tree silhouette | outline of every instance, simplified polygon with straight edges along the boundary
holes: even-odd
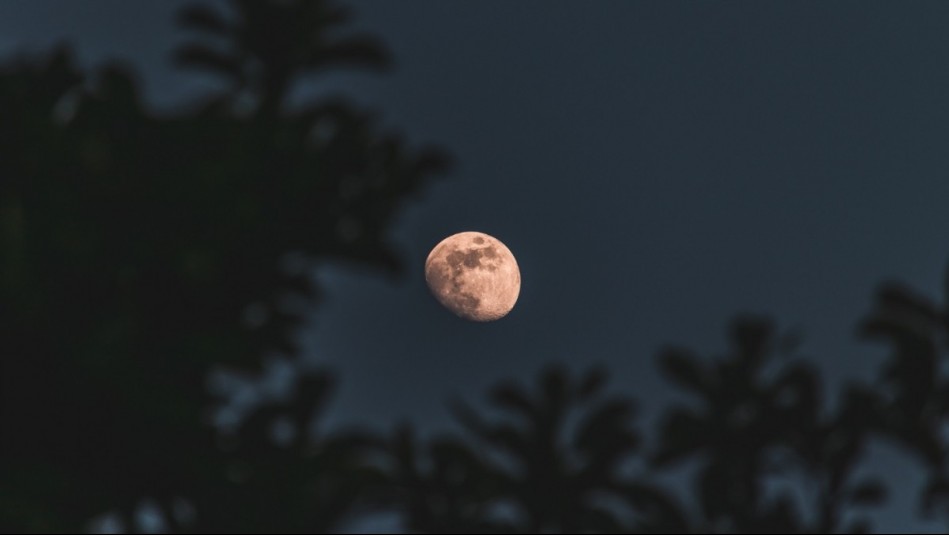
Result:
[[[331,476],[354,463],[360,449],[339,448],[333,438],[316,441],[311,448],[269,449],[240,432],[241,448],[224,456],[206,415],[213,402],[206,388],[207,373],[216,367],[254,373],[266,352],[295,356],[294,334],[308,305],[320,296],[306,268],[318,259],[335,258],[398,273],[399,261],[384,234],[402,200],[418,190],[448,162],[440,150],[408,148],[398,136],[380,132],[372,117],[342,100],[311,102],[291,111],[284,106],[296,79],[341,64],[376,67],[384,57],[370,39],[328,37],[345,20],[344,12],[325,2],[233,2],[225,19],[198,5],[186,9],[180,18],[188,26],[220,37],[234,64],[245,70],[240,82],[192,110],[164,116],[149,111],[130,72],[116,65],[83,74],[65,46],[46,56],[14,60],[0,71],[0,142],[0,207],[2,260],[0,337],[3,341],[3,454],[0,458],[0,508],[3,527],[35,531],[78,531],[94,515],[110,510],[129,512],[146,496],[165,508],[184,499],[198,512],[195,529],[257,531],[280,520],[287,530],[331,529],[332,521],[345,514],[361,478]],[[187,45],[177,56],[195,66],[211,67],[198,45]],[[301,515],[300,500],[315,493],[333,498]],[[264,410],[247,419],[248,429],[262,429],[273,411]],[[232,106],[241,90],[261,104],[252,108]],[[302,389],[300,410],[305,410],[315,385]],[[296,270],[280,269],[289,252],[298,260]],[[235,470],[258,475],[239,478],[233,483]]]
[[[453,407],[458,420],[467,430],[471,439],[444,438],[434,441],[423,454],[432,465],[427,471],[419,467],[410,431],[405,430],[397,437],[395,450],[398,461],[395,483],[405,492],[407,521],[410,528],[423,532],[575,532],[579,530],[599,532],[674,530],[682,528],[681,514],[673,500],[642,480],[623,476],[624,464],[632,460],[640,445],[639,433],[630,426],[635,410],[632,401],[622,398],[599,399],[607,376],[601,369],[590,370],[575,383],[561,366],[551,366],[539,376],[534,394],[514,383],[499,384],[488,393],[492,405],[510,416],[493,423],[459,400]]]
[[[770,361],[777,355],[794,349],[793,338],[778,337],[771,322],[763,318],[737,317],[730,328],[731,354],[709,365],[683,350],[671,348],[660,355],[660,367],[671,380],[700,399],[699,408],[680,406],[668,408],[660,425],[660,443],[653,460],[659,468],[691,456],[702,455],[702,464],[697,475],[696,496],[702,508],[702,531],[723,529],[743,533],[865,531],[865,520],[846,526],[841,525],[850,506],[880,506],[887,494],[881,482],[870,479],[852,483],[853,473],[865,445],[874,414],[871,394],[858,386],[849,388],[837,413],[828,416],[821,402],[817,370],[799,359],[775,369]],[[816,513],[811,522],[797,509],[791,494],[784,488],[769,498],[766,485],[793,473],[812,479],[813,501],[807,509]]]
[[[350,516],[379,505],[385,488],[383,474],[371,461],[380,451],[379,444],[372,436],[359,432],[316,433],[313,422],[325,408],[333,381],[325,372],[298,376],[292,395],[285,399],[272,401],[252,413],[235,432],[222,434],[218,441],[227,472],[224,479],[215,473],[187,491],[199,510],[195,521],[181,527],[190,532],[332,532]]]
[[[873,429],[881,435],[892,439],[925,465],[929,474],[927,484],[921,495],[923,510],[927,513],[937,513],[944,517],[949,529],[949,437],[945,432],[949,416],[949,379],[946,375],[945,354],[949,318],[943,308],[899,283],[887,282],[877,290],[873,311],[860,323],[859,332],[865,338],[885,340],[893,347],[891,355],[878,374],[877,383],[879,420]],[[949,276],[945,288],[949,293]]]
[[[207,5],[193,5],[181,11],[179,21],[183,27],[194,30],[204,37],[200,40],[187,43],[177,50],[175,55],[179,64],[212,72],[226,78],[232,88],[227,97],[250,96],[258,102],[257,113],[272,113],[279,109],[293,84],[299,77],[318,74],[338,67],[353,67],[381,70],[389,67],[390,59],[382,43],[372,36],[353,34],[342,37],[334,37],[332,30],[351,20],[351,13],[342,7],[321,1],[292,0],[280,2],[262,2],[251,0],[234,0],[232,13],[223,13]],[[226,44],[222,47],[216,44],[220,39]]]
[[[169,532],[334,532],[354,516],[395,510],[413,532],[717,532],[754,533],[864,532],[871,527],[864,514],[885,502],[889,490],[880,480],[865,476],[867,448],[875,439],[891,440],[926,467],[928,478],[918,495],[924,512],[942,514],[949,528],[949,384],[944,357],[949,318],[943,307],[897,283],[883,284],[858,328],[859,336],[886,341],[893,350],[872,384],[849,383],[826,405],[819,369],[797,354],[796,340],[762,316],[737,316],[728,329],[728,354],[710,359],[680,348],[665,348],[657,358],[664,376],[690,398],[666,408],[652,434],[635,427],[635,399],[605,392],[607,372],[596,368],[575,376],[556,364],[540,372],[533,386],[506,381],[488,390],[486,410],[456,400],[451,407],[462,432],[421,440],[408,423],[389,436],[363,430],[323,429],[319,424],[335,384],[332,374],[303,366],[295,336],[305,312],[321,299],[311,268],[326,258],[369,266],[390,274],[400,274],[399,256],[385,236],[399,207],[450,163],[442,150],[410,147],[399,136],[381,131],[373,116],[343,98],[304,100],[295,92],[301,80],[340,68],[385,69],[391,60],[375,37],[345,32],[349,11],[325,0],[234,0],[224,5],[192,4],[177,19],[194,37],[174,52],[178,65],[221,76],[224,88],[173,114],[156,114],[144,102],[133,72],[116,64],[84,72],[67,46],[6,62],[0,69],[0,392],[0,530],[23,532],[78,532],[101,513],[113,512],[130,532],[137,528],[133,512],[146,499],[155,504]],[[258,377],[271,354],[296,368],[291,387],[279,395],[256,394],[256,403],[228,425],[212,425],[227,397],[209,386],[212,371]],[[692,492],[675,492],[666,480],[685,461],[694,466]]]

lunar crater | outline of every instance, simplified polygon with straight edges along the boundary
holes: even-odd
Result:
[[[460,317],[475,321],[490,321],[498,319],[510,312],[517,300],[520,288],[520,273],[516,261],[508,248],[497,239],[483,233],[463,232],[445,239],[434,248],[427,259],[425,269],[426,282],[433,294],[440,303]]]

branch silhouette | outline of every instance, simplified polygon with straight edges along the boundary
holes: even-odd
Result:
[[[435,464],[429,472],[419,469],[412,460],[417,456],[406,433],[398,439],[401,471],[395,481],[407,490],[408,525],[421,532],[455,531],[524,532],[573,532],[580,529],[601,532],[624,532],[644,527],[668,526],[675,508],[672,500],[641,481],[619,477],[624,464],[637,452],[640,440],[630,421],[634,414],[634,403],[622,398],[599,399],[606,378],[604,371],[592,369],[574,383],[565,369],[554,365],[539,375],[534,393],[518,385],[509,383],[497,385],[489,393],[490,404],[509,416],[493,423],[462,402],[454,403],[454,414],[470,435],[467,439],[454,438],[437,440],[425,450]],[[570,424],[573,417],[579,418],[572,430]]]
[[[410,147],[398,136],[382,132],[371,115],[343,99],[310,102],[292,111],[278,107],[297,78],[344,64],[378,65],[382,56],[359,37],[334,37],[344,13],[327,2],[232,2],[225,20],[238,20],[235,31],[221,35],[224,45],[245,69],[256,60],[267,68],[247,74],[247,91],[260,105],[250,110],[232,107],[233,88],[192,110],[163,115],[149,111],[132,72],[116,64],[83,73],[66,45],[44,56],[19,58],[0,68],[0,141],[4,142],[0,165],[0,251],[0,338],[4,345],[0,525],[30,531],[81,531],[92,516],[112,510],[129,516],[146,497],[166,511],[184,500],[197,512],[197,523],[186,529],[255,531],[279,521],[287,530],[328,530],[344,514],[363,476],[334,477],[332,471],[351,465],[346,455],[308,459],[300,448],[271,452],[253,444],[239,460],[223,453],[206,414],[216,404],[206,387],[208,373],[219,368],[259,374],[263,355],[272,352],[292,358],[299,352],[294,334],[321,293],[308,271],[313,263],[329,258],[366,265],[396,275],[401,264],[385,233],[403,201],[448,167],[448,156],[440,149]],[[196,5],[184,10],[180,20],[208,31],[215,23],[209,8]],[[315,493],[330,499],[301,513],[300,500]],[[325,455],[340,449],[329,439],[314,444]],[[268,408],[243,424],[257,430]],[[234,472],[249,473],[242,483],[231,483]],[[282,269],[290,252],[297,268]]]
[[[876,479],[852,480],[872,428],[874,401],[872,394],[859,386],[849,387],[838,411],[831,415],[822,405],[818,371],[797,358],[775,368],[772,361],[781,354],[793,350],[794,344],[779,336],[773,324],[765,318],[739,316],[732,322],[729,332],[732,349],[728,355],[709,364],[682,349],[669,349],[660,354],[660,367],[670,379],[699,399],[698,410],[692,406],[677,406],[667,409],[660,425],[659,445],[652,462],[660,468],[698,455],[702,460],[697,475],[695,494],[702,510],[701,531],[724,529],[741,533],[862,531],[868,527],[865,519],[843,527],[842,522],[853,507],[882,505],[887,489]],[[791,475],[803,475],[811,480],[813,503],[805,504],[816,518],[809,522],[787,490],[768,497],[767,487]]]
[[[887,282],[880,286],[875,297],[873,309],[859,325],[858,332],[864,338],[884,341],[892,347],[891,355],[877,375],[878,419],[874,427],[876,432],[902,445],[905,451],[923,463],[929,472],[927,484],[920,495],[924,513],[941,515],[949,529],[949,441],[944,430],[949,414],[949,382],[945,370],[948,317],[944,308],[899,283]],[[949,291],[949,277],[946,278],[946,291]]]
[[[258,103],[258,113],[273,113],[280,109],[295,81],[302,76],[318,74],[330,69],[345,67],[379,70],[389,67],[391,60],[384,46],[373,36],[358,34],[336,37],[333,31],[351,20],[351,13],[346,9],[325,1],[292,0],[279,2],[261,2],[250,0],[232,0],[230,12],[224,13],[208,5],[198,4],[187,7],[179,13],[178,21],[182,27],[193,31],[197,37],[176,49],[175,58],[178,64],[216,74],[228,80],[233,96],[248,94]]]
[[[393,61],[378,38],[346,30],[350,11],[325,0],[236,0],[222,4],[191,3],[176,19],[192,38],[173,53],[179,66],[222,78],[220,90],[175,113],[157,114],[144,102],[135,73],[119,64],[83,70],[66,44],[43,54],[10,59],[0,66],[0,362],[0,530],[23,532],[79,532],[97,515],[112,512],[126,531],[140,530],[135,513],[145,499],[154,503],[169,532],[337,532],[355,518],[386,511],[399,513],[407,530],[426,533],[651,532],[803,533],[869,531],[869,514],[885,503],[890,489],[875,475],[867,476],[867,449],[876,440],[892,441],[927,470],[927,482],[918,492],[922,511],[949,519],[946,421],[949,414],[949,384],[944,365],[949,317],[942,306],[897,283],[882,284],[857,333],[893,348],[872,384],[848,383],[826,403],[819,368],[797,354],[796,340],[764,316],[737,316],[726,331],[731,349],[715,359],[673,346],[660,352],[657,363],[665,378],[689,399],[664,408],[655,430],[636,426],[636,399],[606,391],[608,372],[596,368],[574,375],[558,364],[542,370],[532,383],[505,381],[488,390],[486,409],[456,399],[450,406],[462,432],[421,439],[409,423],[390,433],[321,426],[336,381],[330,371],[307,369],[299,360],[298,329],[322,295],[311,269],[328,258],[398,276],[403,264],[387,233],[403,204],[451,167],[449,155],[438,147],[417,147],[379,127],[377,117],[342,97],[291,102],[300,81],[347,67],[383,72]],[[212,374],[224,372],[254,379],[263,375],[267,355],[276,355],[296,368],[291,385],[279,397],[253,393],[255,402],[228,426],[215,425],[214,416],[231,401],[208,386]],[[692,486],[671,484],[682,465],[691,466]]]

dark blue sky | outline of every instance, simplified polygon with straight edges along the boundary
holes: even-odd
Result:
[[[330,294],[306,336],[315,359],[331,364],[343,377],[335,420],[386,426],[403,417],[433,428],[447,422],[443,401],[448,396],[472,397],[497,378],[527,377],[549,360],[561,360],[576,368],[600,362],[614,370],[616,385],[642,399],[647,412],[670,394],[651,364],[657,349],[667,343],[685,344],[707,354],[724,348],[723,326],[736,311],[771,313],[782,325],[804,329],[804,352],[820,362],[831,378],[868,377],[884,348],[855,342],[853,331],[877,284],[888,277],[902,280],[933,296],[940,295],[949,246],[949,149],[949,3],[939,3],[479,2],[357,0],[357,26],[383,36],[398,62],[390,76],[342,75],[306,91],[346,90],[414,141],[439,143],[456,154],[458,168],[406,208],[394,233],[408,266],[408,277],[396,283],[371,274],[331,268],[320,273]],[[72,39],[89,62],[116,56],[130,58],[144,75],[150,100],[167,106],[205,87],[191,75],[172,72],[167,55],[175,36],[170,17],[179,2],[33,0],[0,3],[0,52],[44,46],[63,37]],[[509,317],[492,324],[467,324],[441,309],[425,289],[421,267],[430,248],[446,235],[463,230],[482,230],[503,240],[518,258],[524,280],[520,301]],[[889,467],[897,481],[910,481],[908,464]],[[895,496],[896,505],[911,511],[913,496]]]

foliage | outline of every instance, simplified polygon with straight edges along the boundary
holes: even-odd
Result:
[[[575,532],[579,530],[615,532],[666,527],[678,521],[674,502],[644,481],[620,475],[639,448],[641,438],[631,424],[634,408],[632,401],[621,398],[598,399],[607,376],[602,370],[591,370],[574,383],[564,368],[553,365],[539,376],[534,394],[517,384],[501,384],[492,389],[488,397],[493,406],[511,416],[492,424],[463,402],[455,403],[455,415],[472,437],[466,440],[443,438],[431,443],[422,454],[432,462],[431,470],[421,470],[414,459],[418,455],[407,430],[399,434],[394,450],[400,466],[392,480],[405,492],[405,510],[409,527],[420,532]]]
[[[208,387],[209,373],[221,369],[254,375],[268,353],[293,361],[299,350],[293,339],[306,309],[319,302],[320,290],[308,274],[315,261],[332,258],[398,274],[401,265],[385,234],[402,203],[448,167],[448,157],[438,149],[410,147],[397,135],[380,131],[373,116],[343,99],[290,102],[299,81],[340,67],[384,70],[391,61],[382,43],[370,36],[345,32],[348,11],[324,0],[232,0],[225,9],[194,3],[177,19],[194,37],[174,53],[179,65],[219,75],[224,88],[186,111],[160,116],[147,108],[131,71],[112,65],[88,73],[78,68],[68,46],[0,67],[0,330],[3,352],[0,374],[0,529],[32,532],[77,532],[95,515],[115,510],[132,529],[134,509],[146,498],[156,503],[170,530],[192,532],[332,532],[357,515],[395,510],[412,532],[576,532],[861,532],[871,528],[864,513],[886,502],[888,488],[865,473],[867,448],[875,440],[891,441],[926,467],[929,477],[918,498],[925,511],[949,516],[949,445],[944,431],[949,413],[949,382],[943,361],[949,320],[944,308],[894,283],[883,284],[858,333],[891,344],[892,352],[872,385],[850,383],[827,404],[817,368],[796,354],[796,342],[764,317],[740,316],[730,324],[728,354],[712,359],[671,347],[658,354],[659,370],[687,397],[663,411],[654,434],[640,431],[632,398],[606,392],[607,372],[593,368],[575,376],[559,365],[546,368],[531,387],[510,381],[490,389],[485,411],[459,400],[451,406],[464,432],[420,440],[409,424],[387,437],[364,431],[323,431],[316,425],[335,384],[330,373],[300,369],[287,396],[263,400],[231,429],[212,426],[210,416],[222,402]],[[694,468],[692,493],[674,492],[668,483],[683,462]]]
[[[214,27],[214,12],[196,5],[183,11],[181,20],[199,33],[177,56],[195,65],[204,41],[220,37],[232,49],[231,64],[249,73],[262,61],[268,68],[192,110],[162,117],[147,110],[131,72],[112,65],[92,73],[80,72],[68,48],[12,62],[0,71],[0,145],[3,149],[0,165],[0,337],[3,341],[3,454],[0,458],[0,517],[20,528],[43,531],[76,531],[93,515],[115,508],[128,512],[145,496],[166,507],[180,497],[193,502],[201,526],[257,531],[274,527],[275,517],[292,530],[327,528],[354,503],[352,474],[333,479],[332,473],[359,462],[356,449],[339,456],[333,439],[319,439],[312,447],[287,450],[242,445],[238,454],[247,471],[267,475],[269,501],[248,493],[255,478],[246,478],[243,491],[231,484],[235,460],[221,453],[206,414],[213,403],[206,389],[207,373],[216,367],[254,373],[266,352],[293,356],[297,350],[292,334],[320,294],[306,267],[329,257],[398,273],[400,263],[385,234],[402,201],[419,190],[448,163],[441,150],[408,148],[400,137],[380,131],[373,118],[344,100],[310,102],[292,108],[286,105],[292,79],[339,64],[376,68],[384,55],[374,41],[338,33],[346,12],[323,2],[233,2],[228,15],[240,22],[233,32]],[[332,497],[326,508],[300,515],[298,504],[314,492]],[[249,419],[240,435],[244,441],[251,426],[263,427],[264,411]],[[237,104],[236,93],[246,89],[259,104]],[[308,383],[297,411],[306,410],[314,385]],[[297,259],[297,270],[280,269],[289,252]]]
[[[708,365],[686,351],[673,349],[660,354],[660,366],[669,378],[699,398],[699,409],[683,406],[668,408],[660,426],[659,446],[653,460],[658,467],[701,454],[696,484],[702,531],[723,527],[729,531],[754,533],[859,531],[864,521],[844,527],[840,524],[851,507],[882,504],[887,494],[878,481],[870,479],[853,482],[855,466],[866,446],[873,404],[870,392],[854,387],[847,391],[839,409],[831,415],[822,405],[819,375],[810,365],[798,360],[770,370],[774,353],[783,346],[770,322],[761,318],[737,318],[730,328],[731,354]],[[812,520],[797,508],[786,477],[800,474],[810,479]]]

